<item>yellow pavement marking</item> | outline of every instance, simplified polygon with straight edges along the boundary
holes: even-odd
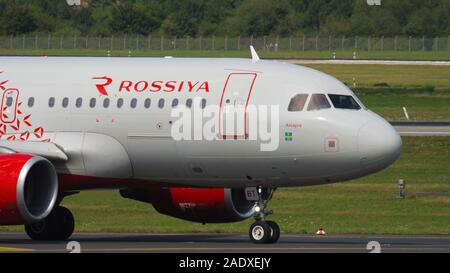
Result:
[[[0,252],[25,252],[34,251],[34,249],[22,248],[6,247],[1,247],[0,245]]]

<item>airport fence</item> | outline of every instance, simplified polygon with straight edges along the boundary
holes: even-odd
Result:
[[[425,37],[352,37],[314,36],[292,37],[198,37],[169,38],[165,37],[122,36],[102,37],[76,36],[64,37],[50,36],[37,36],[0,36],[0,49],[56,49],[67,50],[71,49],[102,50],[140,50],[144,51],[155,50],[197,50],[201,51],[228,50],[232,51],[247,50],[249,45],[254,45],[258,50],[273,51],[450,51],[450,36],[429,38]]]

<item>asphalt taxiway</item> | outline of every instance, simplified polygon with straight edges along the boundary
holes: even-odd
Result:
[[[78,233],[73,235],[69,242],[36,242],[31,240],[23,233],[1,232],[0,237],[0,252],[61,253],[73,251],[73,246],[79,246],[81,253],[105,253],[109,252],[130,253],[243,253],[369,253],[374,249],[367,245],[374,240],[375,247],[379,244],[381,253],[450,253],[450,235],[444,236],[376,235],[328,235],[324,236],[283,234],[278,243],[269,245],[263,244],[252,244],[246,234],[141,234],[115,233]]]
[[[450,122],[391,122],[391,124],[397,131],[401,136],[450,136]]]

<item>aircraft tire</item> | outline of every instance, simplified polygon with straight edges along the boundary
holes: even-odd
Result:
[[[249,232],[249,236],[252,242],[255,243],[266,243],[269,241],[272,230],[268,223],[264,221],[255,221],[250,227]]]
[[[279,226],[276,222],[270,221],[265,222],[270,226],[271,230],[272,231],[268,240],[267,243],[275,243],[279,240],[280,234],[280,230]]]
[[[39,222],[25,225],[25,231],[31,239],[41,241],[45,240],[58,241],[63,241],[68,239],[73,233],[75,224],[73,214],[67,208],[59,206],[54,209],[47,218]]]

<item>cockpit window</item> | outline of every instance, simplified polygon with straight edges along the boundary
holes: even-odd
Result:
[[[358,110],[362,108],[360,106],[352,96],[344,95],[328,94],[330,95],[328,95],[333,104],[335,108],[340,109],[345,109]]]
[[[307,109],[308,111],[319,110],[324,109],[331,108],[331,106],[327,98],[324,94],[313,94],[311,98]]]
[[[296,94],[291,100],[288,107],[288,111],[292,112],[303,111],[304,107],[306,103],[307,97],[308,99],[308,94]]]

